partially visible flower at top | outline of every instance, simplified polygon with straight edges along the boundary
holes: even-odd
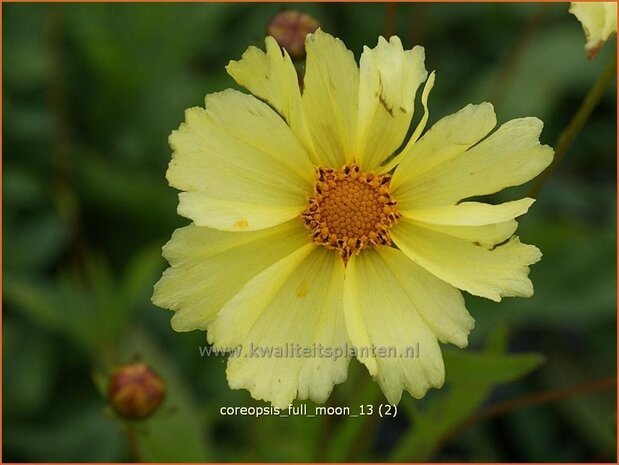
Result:
[[[569,10],[582,24],[586,36],[586,40],[585,48],[590,59],[594,58],[604,44],[613,34],[617,32],[617,2],[572,2]]]
[[[273,17],[268,26],[268,34],[274,38],[280,46],[284,48],[293,59],[303,58],[305,55],[305,41],[307,34],[311,33],[317,30],[320,25],[313,17],[308,14],[294,10],[287,10],[278,13]]]
[[[132,363],[119,366],[111,373],[108,389],[108,394],[110,403],[116,412],[122,416],[131,419],[142,419],[151,415],[161,404],[165,396],[166,390],[165,383],[152,369],[143,363]]]
[[[328,357],[342,347],[356,347],[356,355],[383,390],[390,403],[397,403],[405,389],[418,399],[431,387],[442,387],[445,375],[439,342],[465,347],[475,322],[466,309],[461,290],[497,301],[506,296],[530,297],[533,293],[528,266],[540,260],[541,252],[513,236],[517,226],[515,218],[525,213],[534,201],[529,198],[494,205],[465,199],[491,194],[530,181],[550,164],[554,151],[538,141],[544,123],[532,117],[511,120],[492,132],[497,123],[492,104],[470,105],[440,120],[420,138],[428,119],[428,97],[434,83],[434,73],[427,75],[423,47],[404,50],[399,37],[379,38],[376,48],[364,47],[359,66],[343,42],[320,30],[306,37],[307,59],[302,93],[291,58],[271,36],[266,38],[266,53],[254,46],[226,67],[232,78],[255,95],[228,90],[206,96],[206,108],[188,108],[183,125],[169,137],[174,152],[166,175],[170,185],[180,190],[178,212],[194,223],[175,231],[162,252],[171,265],[155,287],[153,303],[173,310],[172,326],[176,331],[207,330],[208,340],[222,350],[241,347],[245,355],[228,358],[227,376],[230,387],[248,389],[253,397],[284,407],[297,398],[325,402],[335,384],[345,381],[351,353]],[[416,92],[425,80],[421,97],[423,116],[407,139],[414,111]],[[282,349],[292,344],[315,356],[281,356]],[[410,356],[409,348],[419,346],[418,356]],[[320,356],[311,350],[317,346],[325,349]]]

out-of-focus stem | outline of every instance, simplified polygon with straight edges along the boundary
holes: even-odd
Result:
[[[128,441],[133,462],[141,462],[141,457],[138,444],[137,437],[137,432],[135,426],[131,424],[127,424],[126,429],[126,434]]]
[[[359,461],[370,447],[372,443],[372,440],[382,420],[382,418],[377,414],[376,414],[359,417],[359,420],[362,424],[353,441],[350,449],[345,460],[349,462]],[[375,405],[379,403],[382,396],[382,394],[379,389],[375,393],[367,404]],[[373,383],[375,382],[368,377],[366,383]]]
[[[410,19],[407,39],[409,47],[412,47],[416,45],[424,45],[426,36],[428,17],[427,19],[429,7],[427,3],[419,2],[421,3],[410,3]]]
[[[51,151],[53,175],[53,198],[60,215],[66,222],[69,228],[70,236],[71,257],[75,265],[80,269],[84,270],[84,245],[80,227],[80,210],[79,203],[73,187],[70,139],[67,124],[66,91],[66,79],[63,59],[62,30],[63,26],[62,5],[51,5],[48,11],[48,24],[46,40],[47,50],[50,56],[51,68],[50,79],[48,85],[48,102],[50,110],[52,124],[51,131]]]
[[[386,4],[385,23],[384,32],[384,36],[387,40],[396,33],[397,3],[390,2]]]
[[[544,4],[534,5],[537,9],[534,14],[530,15],[508,54],[504,64],[494,84],[491,100],[496,109],[500,106],[509,90],[510,84],[519,66],[526,54],[525,53],[530,44],[534,41],[536,35],[543,25],[548,11],[548,5]]]
[[[555,145],[555,154],[554,159],[550,166],[537,178],[528,193],[528,197],[535,197],[539,192],[566,154],[577,136],[602,98],[608,86],[616,74],[617,61],[615,55],[593,86],[589,91],[578,109],[568,124],[559,136]]]
[[[460,425],[444,436],[438,448],[446,443],[465,430],[471,427],[495,417],[523,408],[587,394],[601,390],[609,389],[617,385],[617,378],[613,376],[570,387],[553,389],[501,402],[487,408]]]

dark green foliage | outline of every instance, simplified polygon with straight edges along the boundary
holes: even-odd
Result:
[[[3,4],[3,457],[5,461],[306,461],[310,460],[603,461],[615,461],[616,404],[612,388],[523,408],[455,432],[457,427],[492,403],[614,376],[616,363],[616,203],[616,88],[610,88],[517,231],[523,242],[540,246],[545,258],[531,270],[536,293],[532,299],[505,299],[500,305],[466,295],[467,305],[476,320],[469,350],[446,349],[447,380],[444,388],[417,402],[405,393],[397,418],[259,418],[219,415],[220,406],[262,406],[245,392],[228,389],[223,357],[200,358],[198,346],[206,343],[204,333],[174,333],[169,326],[170,313],[150,304],[151,289],[166,265],[159,251],[174,229],[189,222],[176,215],[176,192],[168,187],[164,176],[170,153],[166,137],[181,123],[186,108],[203,104],[205,94],[235,86],[223,69],[230,59],[238,59],[248,45],[262,45],[268,19],[285,4],[213,4]],[[498,4],[297,4],[293,7],[313,14],[328,31],[342,38],[359,58],[363,45],[373,46],[386,27],[395,31],[407,46],[425,45],[428,70],[437,70],[437,81],[430,98],[430,123],[470,103],[494,102],[500,122],[519,116],[538,116],[546,122],[541,141],[552,145],[615,52],[614,37],[593,63],[586,59],[582,26],[567,12],[568,4]],[[149,422],[134,427],[138,454],[129,447],[124,425],[111,414],[100,391],[105,389],[105,373],[115,365],[137,357],[157,369],[168,381],[169,398]],[[348,381],[335,389],[328,405],[352,406],[387,402],[360,364],[352,362]],[[513,199],[526,192],[527,186],[496,195],[494,201]],[[395,8],[393,21],[387,19],[387,8]]]

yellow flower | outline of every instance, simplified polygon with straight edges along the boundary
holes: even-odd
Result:
[[[581,22],[586,36],[587,41],[585,46],[590,58],[594,57],[602,46],[609,38],[613,34],[617,32],[617,2],[572,2],[570,7],[569,12],[575,15],[577,19]]]
[[[460,289],[500,302],[502,296],[532,296],[528,266],[541,258],[539,250],[512,237],[517,225],[514,218],[525,213],[534,201],[528,198],[496,205],[462,200],[495,192],[524,183],[539,174],[552,160],[552,149],[539,143],[542,122],[535,118],[515,119],[492,131],[497,121],[491,104],[470,105],[438,122],[419,139],[428,118],[427,99],[435,79],[425,71],[423,47],[404,50],[399,38],[380,39],[374,49],[365,48],[358,67],[353,56],[341,41],[319,30],[306,38],[307,62],[302,93],[293,64],[272,38],[266,38],[266,53],[253,46],[226,68],[232,77],[257,97],[232,90],[206,96],[206,108],[187,109],[185,122],[169,137],[174,153],[166,176],[172,186],[180,190],[178,211],[194,223],[175,232],[163,251],[171,266],[156,286],[153,302],[175,311],[171,324],[176,331],[207,330],[208,340],[219,348],[243,347],[243,355],[228,358],[227,376],[230,387],[248,389],[253,397],[283,408],[296,398],[325,402],[335,384],[345,381],[352,347],[392,404],[398,402],[404,389],[421,398],[430,387],[442,387],[445,374],[439,342],[465,347],[474,321],[466,310]],[[408,141],[416,90],[426,80],[422,95],[424,115]],[[282,349],[292,345],[304,349],[287,356]],[[411,356],[410,348],[418,347],[417,356]]]

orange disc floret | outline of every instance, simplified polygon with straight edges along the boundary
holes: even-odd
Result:
[[[306,226],[311,231],[314,242],[338,251],[345,262],[354,254],[367,247],[379,245],[390,245],[389,230],[400,218],[397,208],[397,203],[389,192],[390,176],[362,172],[356,164],[349,164],[338,170],[330,168],[319,168],[314,186],[314,193],[301,216]]]

